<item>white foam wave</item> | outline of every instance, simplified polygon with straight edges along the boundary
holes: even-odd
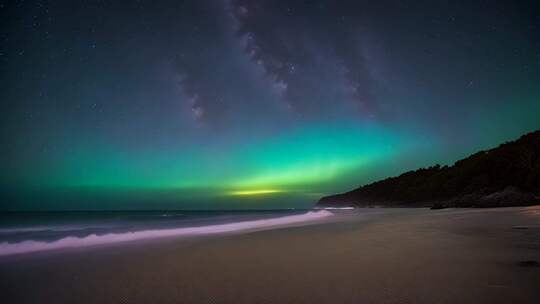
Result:
[[[84,247],[99,245],[134,241],[148,239],[178,236],[186,236],[214,234],[266,228],[297,223],[311,221],[332,215],[331,211],[311,211],[304,214],[286,216],[274,218],[213,225],[197,227],[189,227],[169,229],[160,229],[98,235],[93,234],[85,237],[68,237],[52,242],[45,242],[29,240],[15,243],[0,242],[0,256],[59,249],[63,248]]]

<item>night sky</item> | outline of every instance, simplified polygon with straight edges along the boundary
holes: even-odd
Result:
[[[0,3],[0,62],[1,66],[0,115],[0,209],[48,210],[53,209],[269,208],[309,207],[323,195],[347,190],[378,179],[434,163],[448,164],[478,150],[492,147],[540,127],[540,5],[532,1],[388,1],[252,1],[248,0],[198,1],[11,1]]]

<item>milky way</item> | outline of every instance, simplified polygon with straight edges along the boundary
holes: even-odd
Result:
[[[0,209],[55,209],[270,208],[309,207],[321,196],[422,166],[450,163],[479,149],[488,148],[540,127],[540,10],[535,1],[322,1],[276,1],[230,0],[216,1],[14,1],[0,6],[1,118],[0,142],[3,152],[0,161]]]

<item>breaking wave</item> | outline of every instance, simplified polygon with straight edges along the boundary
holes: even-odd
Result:
[[[321,210],[323,211],[312,211],[298,215],[292,215],[280,217],[222,224],[206,225],[208,226],[174,228],[168,229],[155,229],[129,232],[115,233],[111,233],[100,235],[93,234],[88,236],[82,237],[69,236],[55,241],[49,242],[27,240],[15,243],[4,242],[0,244],[0,256],[59,249],[65,248],[84,247],[99,245],[158,238],[180,236],[189,236],[215,234],[267,228],[272,227],[315,220],[332,215],[329,211]]]

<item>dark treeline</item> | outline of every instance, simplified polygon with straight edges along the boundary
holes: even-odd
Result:
[[[528,134],[515,141],[503,144],[493,150],[481,151],[457,162],[451,166],[437,166],[410,171],[400,175],[366,185],[346,193],[325,197],[319,201],[319,206],[347,206],[351,205],[362,206],[370,205],[413,206],[431,205],[436,208],[443,207],[489,207],[527,205],[540,203],[540,134],[540,130]]]

